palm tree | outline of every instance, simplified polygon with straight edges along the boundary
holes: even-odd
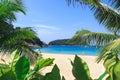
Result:
[[[110,76],[107,78],[111,78],[113,80],[120,80],[120,77],[118,76],[120,73],[120,68],[119,70],[120,64],[119,56],[120,50],[120,40],[119,36],[120,28],[120,11],[119,13],[120,5],[120,0],[109,0],[107,1],[111,4],[108,5],[103,2],[105,1],[95,0],[67,0],[68,4],[75,3],[79,3],[83,5],[87,5],[90,9],[92,11],[93,11],[95,17],[98,21],[99,23],[104,25],[105,28],[113,33],[113,34],[100,33],[92,32],[85,34],[84,34],[80,36],[79,35],[75,36],[70,40],[72,41],[76,41],[75,38],[77,39],[81,38],[82,40],[89,41],[89,45],[91,41],[93,41],[98,45],[104,45],[104,46],[100,52],[99,53],[97,60],[97,62],[101,61],[103,58],[104,62],[104,65],[106,69],[106,70],[109,74]]]
[[[1,11],[0,16],[0,21],[4,21],[9,23],[16,20],[16,16],[15,13],[22,12],[23,14],[27,14],[25,12],[25,8],[24,8],[22,0],[0,0],[0,13]]]
[[[40,44],[40,46],[44,44],[38,39],[39,38],[35,35],[37,34],[30,28],[14,28],[14,25],[13,27],[12,22],[16,20],[17,19],[15,13],[22,12],[23,14],[27,14],[25,12],[25,8],[24,8],[22,0],[0,0],[0,50],[4,52],[10,52],[16,49],[18,49],[21,53],[21,55],[27,55],[28,58],[29,56],[31,60],[32,57],[33,62],[35,58],[36,60],[36,56],[39,54],[36,54],[36,53],[32,48],[30,45],[31,44],[39,44],[35,42],[37,38],[39,43],[40,42],[39,46]]]

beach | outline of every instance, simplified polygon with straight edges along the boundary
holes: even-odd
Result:
[[[43,53],[43,58],[49,58],[47,57],[54,58],[55,58],[54,63],[55,64],[57,64],[60,70],[61,77],[62,76],[64,76],[66,80],[74,80],[74,78],[72,74],[72,67],[70,61],[71,59],[73,62],[75,55],[63,54],[47,54]],[[77,55],[80,57],[88,64],[90,70],[90,74],[92,78],[93,79],[97,79],[105,70],[102,63],[101,61],[98,65],[95,61],[96,60],[96,56],[91,56],[81,55]],[[51,67],[48,67],[43,70],[42,71],[43,74],[47,72],[50,72],[53,66],[49,66]]]
[[[53,67],[53,66],[55,64],[57,64],[60,70],[61,77],[62,76],[64,76],[66,80],[74,80],[74,76],[72,74],[72,67],[70,61],[71,59],[73,62],[75,55],[65,54],[50,54],[42,53],[44,59],[45,58],[52,58],[56,59],[54,60],[54,64],[45,68],[41,70],[41,73],[44,74],[50,72],[51,72],[51,71]],[[77,55],[80,57],[88,64],[90,70],[90,74],[92,78],[92,79],[96,79],[105,71],[103,66],[102,63],[102,62],[98,64],[95,62],[96,58],[96,56],[91,56],[81,55]],[[0,53],[0,58],[3,58],[6,62],[6,64],[9,60],[9,56],[8,55],[6,56],[2,56]],[[2,59],[1,61],[0,59],[0,63],[3,63]]]

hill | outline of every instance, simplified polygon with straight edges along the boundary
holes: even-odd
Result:
[[[66,42],[70,39],[58,39],[60,40],[56,40],[49,42],[49,45],[70,45]]]

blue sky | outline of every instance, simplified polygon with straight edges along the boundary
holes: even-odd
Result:
[[[24,2],[26,9],[26,15],[20,14],[22,13],[17,14],[17,21],[15,22],[14,23],[15,26],[26,27],[31,27],[36,31],[39,38],[43,41],[47,43],[50,41],[57,39],[62,39],[71,38],[75,33],[77,31],[81,29],[86,29],[97,32],[106,32],[106,31],[102,25],[100,25],[94,17],[91,11],[86,7],[79,6],[78,8],[74,8],[71,4],[71,6],[68,6],[65,0],[24,0]]]

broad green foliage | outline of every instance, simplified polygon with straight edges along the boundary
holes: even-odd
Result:
[[[6,69],[10,68],[9,65],[5,64],[1,64],[0,62],[0,69]]]
[[[103,79],[108,73],[106,71],[97,79],[99,80],[103,80]]]
[[[28,59],[23,56],[23,57],[20,58],[17,62],[15,66],[15,71],[17,78],[17,80],[24,80],[30,68],[30,64],[28,60]]]
[[[30,44],[34,44],[32,45],[36,44],[36,42],[38,41],[41,42],[36,35],[36,33],[30,28],[19,28],[21,27],[14,28],[14,24],[13,26],[12,22],[17,20],[16,13],[20,12],[24,14],[26,14],[25,12],[25,8],[23,4],[23,0],[0,0],[0,50],[6,52],[11,52],[15,50],[16,49],[18,49],[21,54],[23,53],[27,53],[23,55],[28,56],[26,57],[31,59],[30,60],[34,59],[35,61],[36,55],[35,50],[34,52],[30,46]],[[43,44],[42,42],[40,45],[39,43],[39,46]],[[28,53],[29,53],[29,55],[25,55]],[[32,56],[33,58],[30,57]],[[37,39],[37,41],[35,40]]]
[[[90,72],[88,67],[86,63],[87,62],[84,62],[81,58],[76,55],[73,63],[71,60],[72,67],[73,65],[72,72],[76,80],[91,80],[90,76]]]
[[[3,73],[2,72],[2,76],[0,76],[0,80],[17,80],[15,75],[13,71],[9,69],[2,69]]]
[[[38,57],[35,65],[33,65],[33,69],[30,69],[30,64],[28,60],[25,56],[20,57],[20,55],[18,55],[18,51],[16,49],[11,55],[11,60],[10,62],[11,64],[0,64],[0,80],[65,80],[65,77],[60,75],[60,71],[57,65],[55,64],[51,72],[47,73],[44,75],[43,75],[40,73],[41,69],[42,69],[53,64],[54,59],[47,58],[45,59],[42,58],[40,54]],[[86,63],[87,62],[84,62],[81,58],[76,55],[74,61],[72,62],[71,60],[71,62],[73,69],[72,67],[72,72],[75,78],[75,80],[91,80],[90,73],[89,69]],[[113,71],[109,71],[109,70],[100,76],[98,80],[102,80],[105,76],[107,73],[112,72],[113,75],[112,75],[114,79],[110,79],[112,78],[110,77],[109,76],[107,80],[119,80],[119,71],[118,67],[120,67],[120,62],[117,62],[115,66],[111,66],[115,68],[113,69],[114,68],[110,69]],[[107,68],[108,62],[105,63],[105,64]],[[11,65],[12,63],[14,65]],[[109,69],[108,67],[107,69]]]
[[[54,59],[46,58],[48,59],[41,59],[41,55],[39,56],[36,64],[35,65],[34,67],[33,65],[34,68],[30,70],[30,63],[26,57],[24,56],[17,55],[19,54],[18,51],[19,50],[15,50],[11,55],[10,62],[10,64],[6,65],[8,64],[0,64],[0,80],[27,80],[25,79],[30,80],[43,80],[43,79],[45,76],[37,72],[40,70],[45,67],[50,66],[52,64],[53,64]]]
[[[119,40],[120,36],[119,37],[120,27],[120,0],[108,0],[107,4],[104,3],[104,0],[103,1],[99,0],[67,0],[69,4],[73,3],[73,5],[76,1],[76,3],[80,3],[80,4],[89,6],[90,10],[92,10],[96,19],[97,19],[100,24],[103,24],[106,29],[113,33],[113,35],[109,34],[105,35],[107,34],[95,33],[90,34],[92,33],[87,34],[87,38],[83,37],[84,40],[87,41],[91,41],[91,40],[99,45],[103,44],[107,42],[107,44],[105,44],[105,45],[99,53],[97,60],[97,62],[101,62],[99,61],[104,60],[104,66],[106,70],[109,75],[110,76],[106,79],[109,80],[120,80],[119,76],[117,75],[120,75],[119,71],[120,71],[119,63],[120,59],[119,60],[120,46],[120,38]],[[108,4],[110,5],[107,5]]]
[[[116,64],[115,66],[114,64],[113,73],[113,80],[120,80],[120,62],[119,60]]]
[[[9,67],[10,65],[10,67],[14,66],[16,62],[17,62],[20,57],[20,55],[18,51],[19,50],[15,50],[15,52],[14,50],[10,57]]]
[[[44,68],[51,65],[52,64],[53,64],[54,59],[46,58],[48,59],[43,59],[38,61],[34,67],[34,69],[28,72],[30,73],[25,77],[30,79],[31,77],[31,80],[33,76],[34,78],[34,76],[37,72],[43,68]]]
[[[44,67],[46,67],[52,64],[53,64],[54,59],[47,58],[47,59],[40,60],[36,66],[38,70]]]
[[[60,72],[57,65],[55,65],[52,70],[52,72],[48,73],[45,75],[45,79],[43,80],[61,80]]]
[[[110,76],[109,76],[105,79],[108,80],[112,80]]]

